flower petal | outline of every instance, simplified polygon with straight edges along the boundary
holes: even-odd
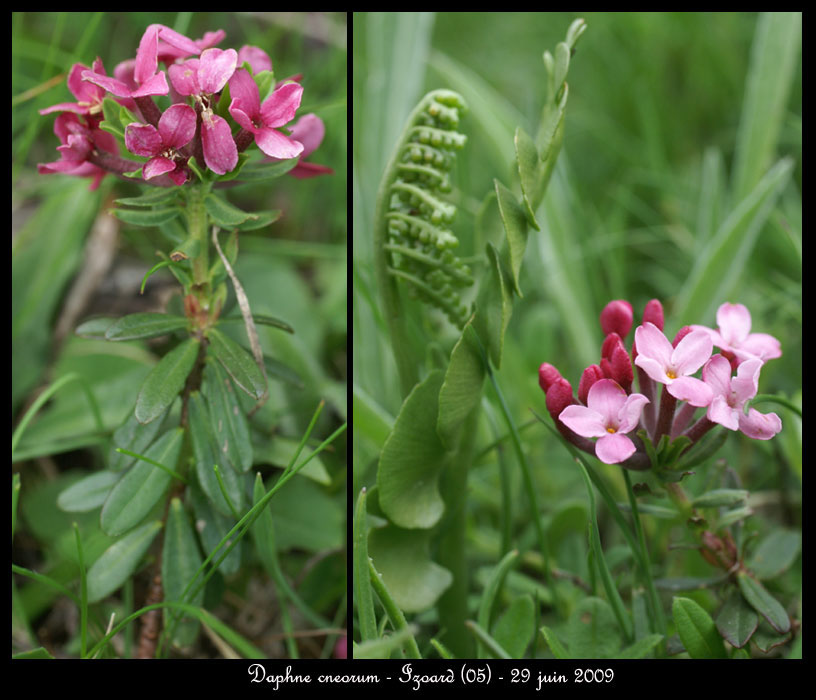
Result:
[[[638,359],[643,355],[656,361],[664,368],[670,365],[673,349],[671,344],[664,334],[652,324],[647,322],[637,328],[635,332],[635,339],[638,355]],[[651,377],[655,379],[659,381],[656,377]]]
[[[741,363],[737,370],[737,376],[731,380],[731,389],[734,393],[740,408],[757,394],[759,376],[763,363],[760,359],[754,358]]]
[[[143,157],[149,157],[158,155],[162,150],[162,139],[157,129],[151,125],[134,123],[127,126],[125,132],[125,142],[126,146],[130,152]]]
[[[175,90],[181,95],[188,96],[201,94],[201,90],[198,79],[199,59],[191,59],[183,63],[169,65],[168,70],[170,80]]]
[[[714,395],[712,390],[707,384],[700,380],[692,377],[680,376],[667,385],[667,389],[671,395],[680,400],[684,400],[693,406],[701,407],[708,406],[713,399]]]
[[[103,88],[114,95],[121,97],[131,97],[131,90],[129,86],[115,78],[99,75],[89,70],[87,70],[82,73],[83,80],[90,82]]]
[[[164,147],[181,148],[191,141],[195,135],[196,125],[196,114],[193,108],[185,104],[176,104],[169,107],[162,115],[159,120],[158,127]]]
[[[252,77],[246,69],[237,69],[229,80],[230,95],[232,101],[229,110],[232,115],[233,107],[240,103],[239,109],[243,112],[250,121],[260,117],[260,99],[259,90],[255,82]],[[246,129],[248,127],[242,124]]]
[[[711,356],[713,345],[711,338],[707,333],[700,331],[693,331],[684,336],[672,353],[672,365],[678,375],[690,375],[697,371]]]
[[[213,94],[221,91],[235,71],[238,53],[233,49],[222,50],[215,48],[205,50],[201,55],[198,76],[200,86],[203,94]]]
[[[301,157],[305,158],[317,149],[325,135],[325,126],[323,122],[317,115],[310,113],[301,117],[290,129],[290,138],[298,141],[303,144],[304,148]]]
[[[158,67],[157,55],[158,53],[158,37],[160,25],[153,24],[148,26],[140,41],[139,48],[137,52],[134,73],[134,78],[137,84],[141,85],[146,82],[155,75]]]
[[[750,313],[744,305],[740,304],[723,303],[718,309],[716,316],[720,334],[727,343],[731,345],[740,345],[747,337],[751,328],[751,318]]]
[[[172,160],[162,156],[157,156],[150,159],[143,167],[143,179],[147,180],[152,178],[175,170],[177,164]]]
[[[706,416],[711,421],[719,424],[731,430],[737,430],[739,427],[739,411],[734,409],[729,406],[725,397],[720,395],[716,395],[707,409]]]
[[[238,52],[238,66],[246,62],[250,65],[252,71],[255,75],[265,70],[272,71],[272,62],[269,56],[261,49],[257,47],[249,45],[244,45]]]
[[[287,83],[277,88],[263,103],[260,108],[263,123],[268,127],[277,127],[282,126],[294,119],[295,114],[300,105],[303,91],[302,86],[296,83]]]
[[[601,415],[607,428],[613,424],[616,430],[619,413],[626,402],[627,397],[625,391],[618,383],[611,379],[601,379],[592,384],[587,395],[587,407]]]
[[[711,357],[706,363],[703,368],[702,374],[703,380],[712,390],[715,396],[729,397],[731,390],[731,365],[729,361],[719,353]]]
[[[201,136],[205,163],[213,171],[221,175],[234,169],[237,164],[238,158],[237,148],[232,136],[229,124],[222,118],[213,114],[210,119],[202,120]]]
[[[301,154],[303,150],[303,146],[300,142],[292,140],[280,132],[270,128],[262,128],[255,131],[255,141],[259,148],[267,155],[282,159],[286,159],[293,158]]]
[[[739,429],[746,435],[755,439],[766,440],[770,439],[775,435],[780,432],[782,427],[780,419],[776,413],[762,414],[755,409],[751,408],[747,416],[740,412],[739,419]]]
[[[607,433],[596,442],[595,447],[596,457],[606,464],[616,464],[624,461],[634,454],[637,449],[631,439],[624,434],[620,433],[611,434]]]
[[[749,335],[736,352],[737,356],[748,355],[757,357],[764,361],[781,357],[782,354],[780,341],[768,334],[762,333],[754,333]]]
[[[137,89],[130,94],[131,98],[162,95],[167,95],[169,91],[164,71],[161,71],[148,79]]]
[[[577,434],[586,437],[600,437],[609,434],[606,429],[606,424],[602,416],[597,412],[584,406],[576,405],[570,405],[563,409],[558,418],[563,423]]]
[[[618,413],[618,433],[627,433],[636,428],[640,420],[643,408],[650,400],[644,395],[635,393],[628,396],[623,406]]]

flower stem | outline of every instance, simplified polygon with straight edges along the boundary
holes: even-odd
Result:
[[[193,277],[194,284],[199,287],[206,287],[209,275],[208,258],[209,240],[207,234],[208,218],[204,203],[204,199],[207,192],[204,186],[191,184],[187,192],[187,206],[188,234],[190,238],[199,241],[199,254],[192,259]]]
[[[657,446],[662,436],[670,433],[676,405],[677,399],[668,392],[668,385],[663,385],[657,423],[653,439],[653,443]]]

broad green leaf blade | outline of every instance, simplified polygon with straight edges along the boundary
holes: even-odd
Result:
[[[251,163],[246,165],[242,168],[238,179],[243,182],[259,183],[276,179],[287,173],[297,165],[298,158],[294,158],[274,163]]]
[[[184,341],[162,358],[145,379],[136,401],[135,416],[140,423],[147,424],[154,420],[163,414],[183,388],[187,378],[194,365],[199,352],[200,344],[196,339],[191,338]]]
[[[716,620],[716,626],[723,638],[736,648],[741,648],[746,645],[757,628],[759,621],[759,616],[744,600],[738,591],[734,590],[729,596],[718,614]]]
[[[89,603],[95,603],[101,600],[121,586],[137,568],[142,557],[148,549],[156,535],[162,527],[161,521],[153,521],[142,526],[133,531],[110,546],[89,569],[87,579]]]
[[[254,212],[253,217],[235,227],[240,231],[252,231],[260,229],[275,223],[282,216],[282,210],[267,210],[263,211],[258,211]]]
[[[253,463],[253,453],[248,424],[229,377],[217,362],[209,362],[205,371],[207,382],[207,394],[212,432],[219,456],[219,465],[226,459],[237,472],[244,473],[250,469]]]
[[[353,392],[352,417],[355,434],[365,435],[379,451],[382,447],[393,428],[394,418],[383,408],[378,404],[376,400],[355,382],[353,386]]]
[[[745,502],[749,494],[747,490],[737,489],[715,489],[694,498],[692,504],[695,508],[718,507],[730,507]]]
[[[620,650],[623,640],[619,626],[612,608],[605,600],[594,597],[587,597],[578,604],[570,615],[567,625],[567,635],[571,658],[590,659],[615,658]]]
[[[553,630],[543,625],[540,630],[549,647],[556,659],[570,659],[571,657],[568,651],[559,639]]]
[[[428,550],[429,530],[406,530],[391,525],[370,532],[368,546],[369,554],[377,571],[381,574],[382,580],[397,606],[406,613],[419,612],[430,608],[450,585],[453,577],[449,571],[430,560]]]
[[[686,650],[692,658],[726,658],[726,654],[721,637],[714,622],[709,615],[701,606],[691,599],[675,596],[672,607],[673,616],[678,634],[684,645]]]
[[[541,230],[535,218],[535,211],[533,206],[534,198],[539,188],[542,166],[534,141],[523,128],[517,127],[515,135],[515,149],[525,214],[530,225],[537,230]]]
[[[162,552],[162,582],[165,600],[182,602],[182,595],[188,583],[192,580],[201,564],[202,559],[189,517],[178,498],[173,498],[168,513]],[[194,619],[186,617],[180,620],[175,628],[173,642],[179,646],[188,646],[194,642],[198,634],[200,623]],[[184,601],[197,606],[202,605],[204,598],[204,587],[190,601]],[[168,614],[165,610],[166,621]]]
[[[238,476],[228,464],[219,460],[212,433],[208,404],[199,392],[191,392],[188,403],[188,426],[193,452],[196,476],[203,491],[215,509],[225,516],[233,516],[233,511],[240,512],[242,505],[242,493]],[[214,471],[214,464],[218,465],[230,504],[225,498]]]
[[[509,607],[500,615],[492,631],[492,636],[500,646],[508,652],[511,659],[522,659],[535,632],[535,607],[531,596],[525,595],[513,600]]]
[[[514,290],[519,297],[523,296],[520,286],[520,275],[521,267],[526,248],[528,223],[526,214],[514,194],[496,179],[494,182],[500,214],[505,230],[509,260],[509,269]]]
[[[438,522],[444,510],[444,503],[439,492],[438,481],[446,460],[445,449],[436,431],[439,393],[443,379],[443,373],[438,370],[433,372],[409,394],[402,406],[391,433],[384,446],[380,457],[377,479],[380,506],[395,524],[405,528],[431,528]]]
[[[122,475],[106,470],[89,475],[77,482],[60,494],[57,500],[57,505],[66,512],[85,512],[93,510],[104,503],[113,487]]]
[[[135,463],[136,458],[126,454],[116,451],[116,447],[138,454],[143,454],[159,433],[162,426],[163,420],[157,419],[146,425],[139,422],[134,413],[130,413],[126,421],[113,433],[111,449],[108,458],[108,469],[117,472],[122,471]]]
[[[126,223],[138,226],[151,227],[157,226],[168,223],[180,215],[181,211],[178,207],[164,207],[166,208],[144,210],[140,209],[123,209],[115,208],[110,210],[110,213],[122,221]]]
[[[211,193],[206,196],[205,201],[205,207],[210,217],[214,223],[223,228],[231,228],[250,220],[257,220],[257,215],[243,211],[217,195]]]
[[[757,578],[762,580],[775,578],[792,566],[801,550],[801,533],[789,530],[775,530],[764,538],[757,546],[747,565]]]
[[[214,551],[224,537],[232,528],[235,523],[232,518],[222,515],[213,507],[211,502],[198,485],[194,484],[191,490],[197,532],[203,547],[204,552],[208,554]],[[240,567],[241,561],[241,551],[243,542],[239,541],[219,565],[219,571],[226,576],[236,573]],[[224,546],[228,547],[232,542],[232,538]]]
[[[449,449],[453,449],[458,441],[460,430],[470,412],[477,408],[481,400],[485,371],[484,363],[473,331],[471,318],[465,326],[461,336],[452,351],[450,360],[439,395],[439,410],[437,422],[437,432],[443,444]]]
[[[213,327],[209,332],[210,343],[208,350],[223,366],[236,384],[245,392],[256,399],[262,398],[266,391],[266,383],[263,375],[251,355],[233,340]]]
[[[172,478],[168,472],[148,462],[139,460],[115,485],[108,496],[102,509],[100,521],[102,529],[111,536],[117,536],[127,532],[140,523],[160,500]],[[143,455],[174,471],[181,451],[184,433],[182,427],[170,430],[157,440]]]
[[[124,316],[109,326],[105,333],[105,339],[115,341],[134,340],[162,336],[188,327],[188,319],[163,313],[142,312]]]
[[[104,339],[107,330],[117,319],[113,317],[96,317],[85,321],[78,326],[74,331],[77,336],[89,339]]]
[[[744,572],[738,572],[737,577],[738,585],[744,598],[779,634],[786,634],[790,629],[790,620],[785,609],[765,588],[761,583]]]

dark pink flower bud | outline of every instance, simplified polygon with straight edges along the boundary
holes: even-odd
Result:
[[[559,371],[552,365],[548,363],[542,363],[539,368],[539,384],[541,388],[546,394],[553,383],[562,378]]]
[[[604,374],[599,366],[594,364],[587,367],[584,371],[579,382],[578,393],[579,401],[586,406],[587,401],[587,397],[589,390],[593,384],[604,377]]]
[[[612,333],[617,333],[621,338],[625,338],[631,329],[633,321],[633,312],[631,304],[627,301],[623,300],[613,300],[606,305],[600,315],[600,321],[601,327],[605,335]]]
[[[572,388],[569,382],[565,378],[560,378],[551,384],[547,392],[546,399],[546,405],[548,411],[557,425],[560,425],[558,417],[563,409],[575,402]]]
[[[621,341],[618,344],[614,345],[608,358],[602,359],[601,366],[605,376],[614,380],[629,394],[631,390],[633,375],[632,363],[629,354]]]
[[[672,346],[676,348],[679,343],[683,338],[694,330],[691,326],[683,326],[677,333],[673,341],[672,342]]]
[[[609,359],[611,357],[612,351],[618,344],[622,345],[621,337],[616,333],[613,332],[607,335],[602,345],[601,352],[601,357]]]
[[[645,306],[643,314],[643,323],[650,322],[662,331],[664,327],[664,314],[661,302],[657,299],[651,299]]]

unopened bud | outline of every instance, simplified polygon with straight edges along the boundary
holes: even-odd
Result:
[[[621,338],[625,338],[631,329],[633,321],[633,312],[631,304],[627,301],[623,300],[615,300],[608,303],[604,308],[600,316],[600,321],[602,329],[605,335],[612,333],[617,333]]]
[[[601,366],[604,376],[613,379],[625,390],[627,394],[631,392],[631,388],[633,380],[633,374],[632,363],[629,355],[621,341],[613,346],[608,358],[603,358],[601,362]]]
[[[539,368],[539,384],[541,388],[546,394],[553,383],[562,378],[560,372],[552,365],[548,363],[542,363]]]
[[[620,344],[621,345],[623,344],[621,338],[617,333],[614,332],[607,335],[602,345],[601,352],[601,357],[609,359],[611,356],[613,348]]]
[[[661,302],[657,299],[651,299],[645,306],[643,314],[643,323],[649,322],[655,325],[658,329],[662,331],[664,327],[664,314]]]
[[[594,364],[587,367],[584,371],[579,382],[578,393],[578,400],[586,406],[588,392],[592,385],[600,379],[604,378],[604,373],[599,366]]]
[[[671,345],[676,348],[680,341],[687,335],[692,332],[693,329],[689,326],[683,326],[677,333]]]
[[[558,418],[560,414],[567,406],[572,405],[575,401],[572,388],[569,382],[563,378],[558,378],[548,389],[546,397],[546,407],[555,422],[559,423]]]

